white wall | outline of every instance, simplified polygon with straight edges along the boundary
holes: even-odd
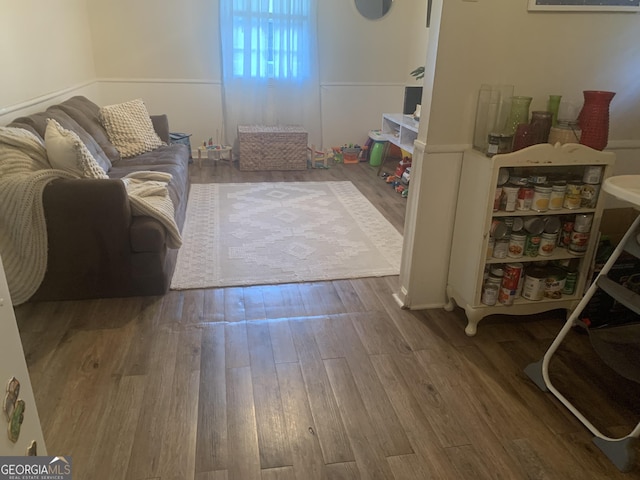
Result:
[[[405,85],[421,85],[408,73],[424,63],[427,37],[426,20],[426,0],[395,0],[387,16],[377,20],[368,20],[358,13],[353,0],[319,0],[319,57],[322,91],[323,141],[325,146],[365,142],[369,129],[380,129],[382,113],[401,112]]]
[[[421,190],[411,189],[408,208],[414,220],[405,226],[405,245],[399,295],[404,304],[413,308],[438,307],[444,304],[450,247],[458,185],[458,176],[463,150],[472,144],[477,95],[481,84],[510,84],[515,86],[515,94],[533,96],[531,110],[544,109],[549,94],[558,94],[581,103],[583,89],[600,89],[618,92],[611,105],[610,146],[617,154],[617,163],[613,174],[640,173],[640,51],[635,40],[640,37],[640,15],[625,13],[528,13],[526,1],[501,0],[473,2],[434,0],[434,11],[441,19],[438,38],[428,40],[434,51],[427,65],[433,66],[433,75],[424,82],[433,88],[425,89],[419,138],[426,143],[426,154],[413,160],[420,165],[416,170],[421,173]],[[607,207],[620,206],[609,200]]]
[[[0,91],[0,112],[9,112],[0,121],[6,123],[15,117],[16,107],[44,100],[42,108],[56,92],[56,101],[80,92],[102,105],[142,97],[152,113],[168,113],[171,130],[192,133],[192,145],[222,132],[222,94],[217,0],[135,0],[58,0],[45,2],[0,0],[2,7],[0,45],[3,61],[3,87]],[[388,15],[380,20],[368,20],[359,15],[352,0],[319,0],[318,5],[319,69],[321,78],[323,143],[325,147],[347,143],[363,143],[370,129],[380,128],[382,113],[398,111],[402,108],[404,85],[417,85],[408,72],[422,63],[426,46],[426,0],[395,1]]]
[[[515,85],[515,95],[533,96],[531,110],[544,109],[549,94],[557,94],[582,102],[582,90],[602,89],[618,92],[611,105],[610,139],[615,140],[640,139],[640,49],[637,44],[640,33],[640,15],[625,13],[571,13],[527,12],[527,1],[496,0],[489,2],[444,1],[434,92],[432,116],[439,121],[432,123],[427,140],[429,144],[452,144],[471,143],[477,95],[481,83]]]
[[[53,0],[49,1],[25,0],[18,2],[7,0],[0,0],[0,57],[2,61],[2,75],[0,75],[0,123],[6,123],[13,118],[12,114],[16,109],[41,101],[46,101],[50,96],[85,87],[95,79],[92,45],[86,4],[86,0]]]

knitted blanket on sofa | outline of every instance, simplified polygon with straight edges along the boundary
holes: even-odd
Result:
[[[59,170],[52,170],[47,158],[45,147],[40,138],[25,129],[0,127],[0,249],[13,305],[17,305],[26,302],[35,292],[43,280],[47,265],[47,234],[42,197],[44,189],[49,182],[61,178],[75,178],[72,174]]]
[[[46,224],[42,199],[44,189],[49,182],[62,178],[77,178],[77,176],[61,170],[51,169],[42,140],[27,130],[9,127],[0,127],[0,251],[13,304],[18,305],[25,302],[37,291],[46,273],[48,245]],[[181,244],[181,236],[174,218],[174,208],[167,190],[167,183],[172,179],[170,174],[143,171],[131,174],[123,179],[134,215],[146,215],[158,219],[168,231],[167,243],[170,248],[178,248]]]

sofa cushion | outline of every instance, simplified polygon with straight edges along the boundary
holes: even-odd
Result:
[[[45,134],[45,144],[49,161],[53,168],[63,170],[74,174],[83,178],[108,178],[104,170],[95,159],[77,134],[70,130],[64,129],[55,119],[48,119]]]
[[[151,151],[161,146],[162,142],[155,131],[145,104],[140,98],[129,102],[101,107],[100,112],[100,118],[110,140],[118,150],[123,158],[130,157]]]
[[[121,158],[120,154],[114,145],[110,142],[106,131],[101,122],[99,112],[101,111],[99,106],[83,96],[75,96],[57,105],[49,108],[49,110],[59,110],[63,111],[76,121],[88,134],[92,136],[112,163],[116,163]]]
[[[110,160],[100,146],[89,133],[64,111],[51,108],[44,112],[39,112],[28,116],[15,119],[9,126],[15,127],[24,128],[38,135],[44,142],[48,119],[52,118],[58,122],[63,128],[75,132],[104,171],[108,172],[112,164]]]

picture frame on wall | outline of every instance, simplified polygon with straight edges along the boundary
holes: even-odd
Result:
[[[569,12],[588,11],[596,12],[601,11],[632,12],[636,12],[640,11],[640,0],[528,0],[528,11],[565,11]]]

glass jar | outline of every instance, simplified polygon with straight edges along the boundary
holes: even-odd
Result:
[[[531,117],[531,125],[535,133],[536,137],[535,143],[547,143],[552,125],[552,113],[548,111],[533,111]]]
[[[577,122],[571,122],[564,120],[558,120],[557,125],[551,127],[548,139],[548,143],[555,145],[557,143],[563,144],[570,143],[580,143],[581,133],[580,127],[578,126]]]

